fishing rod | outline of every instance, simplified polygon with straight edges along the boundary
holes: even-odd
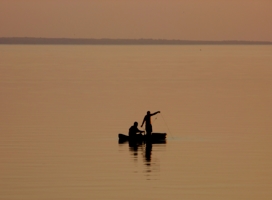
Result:
[[[172,138],[173,139],[175,138],[173,137],[171,132],[163,116],[161,112],[160,113],[166,126]]]

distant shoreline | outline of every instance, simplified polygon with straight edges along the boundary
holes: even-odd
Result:
[[[241,41],[237,40],[215,41],[207,41],[185,40],[175,40],[153,39],[90,39],[68,38],[43,38],[21,37],[0,37],[0,44],[6,44],[39,45],[272,45],[272,42],[268,41]]]

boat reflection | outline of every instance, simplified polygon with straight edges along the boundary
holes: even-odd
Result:
[[[121,141],[119,141],[120,146],[124,146],[124,144],[128,144],[129,150],[134,161],[138,163],[142,161],[145,167],[144,166],[144,171],[143,171],[146,176],[148,180],[153,179],[154,181],[154,177],[157,177],[156,174],[159,175],[158,173],[160,169],[158,156],[156,153],[157,150],[165,147],[166,141],[154,142],[149,142],[147,141],[141,142]],[[136,171],[137,171],[141,170],[141,166],[139,169],[138,165]],[[139,158],[144,158],[139,160],[138,161]],[[155,150],[152,148],[155,147]]]

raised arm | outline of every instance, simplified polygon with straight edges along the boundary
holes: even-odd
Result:
[[[152,116],[157,114],[161,112],[159,111],[156,112],[150,115]]]

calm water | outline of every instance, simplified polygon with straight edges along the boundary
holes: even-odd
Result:
[[[2,46],[0,48],[0,135],[0,199],[22,200],[51,199],[183,199],[190,200],[247,199],[272,199],[272,193],[272,58],[272,46],[52,46]],[[167,132],[167,144],[153,144],[151,153],[146,152],[146,145],[130,148],[128,144],[118,144],[117,133],[126,133],[135,120],[141,123],[147,110],[154,112],[160,109],[161,113],[153,117],[153,128],[155,132]]]

